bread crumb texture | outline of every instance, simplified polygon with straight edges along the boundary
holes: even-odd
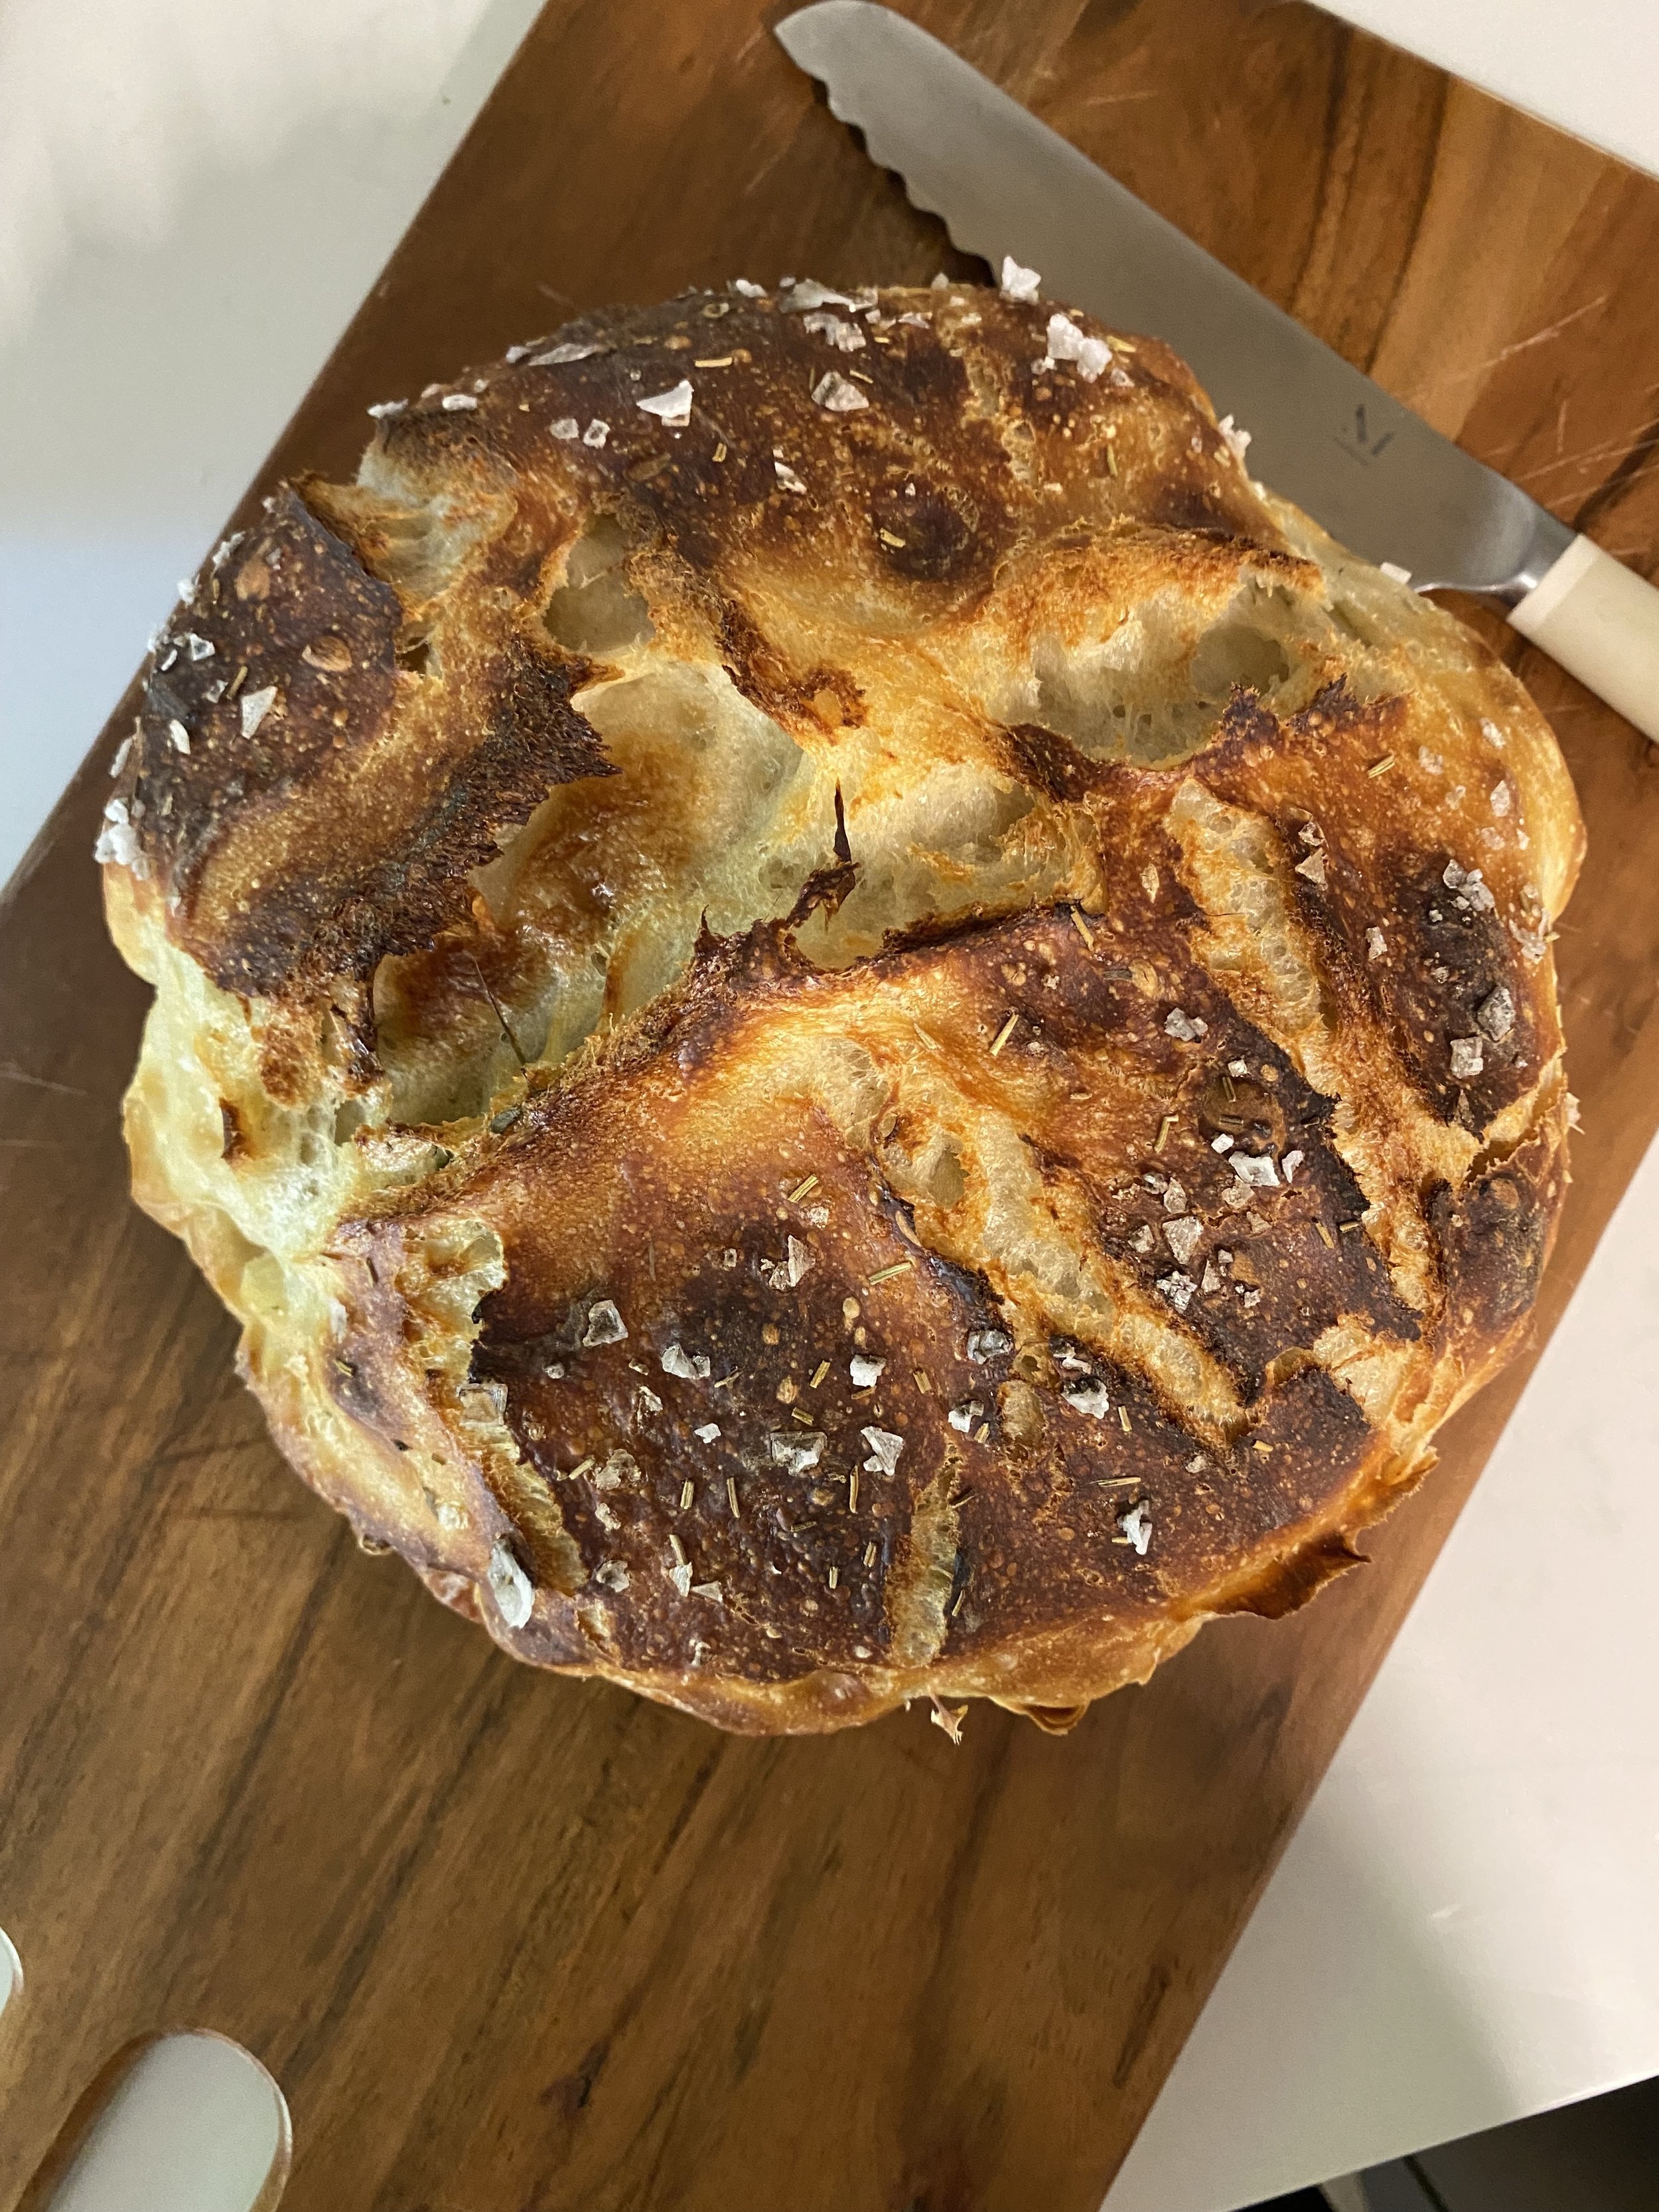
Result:
[[[1564,1195],[1568,1112],[1550,939],[1583,845],[1575,796],[1549,729],[1516,680],[1453,617],[1344,550],[1247,475],[1243,443],[1164,346],[973,287],[841,292],[802,282],[592,316],[378,416],[356,483],[285,483],[204,568],[155,648],[99,845],[113,933],[156,994],[125,1115],[139,1201],[179,1234],[242,1325],[241,1364],[284,1451],[320,1494],[522,1659],[622,1683],[733,1730],[826,1731],[918,1698],[993,1698],[1054,1727],[1179,1648],[1212,1614],[1286,1612],[1356,1559],[1353,1539],[1425,1473],[1435,1426],[1509,1355],[1524,1327]]]

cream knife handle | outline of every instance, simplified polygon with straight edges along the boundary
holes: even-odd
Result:
[[[1578,535],[1538,581],[1508,612],[1509,622],[1634,725],[1647,738],[1659,743],[1659,591],[1584,536]]]

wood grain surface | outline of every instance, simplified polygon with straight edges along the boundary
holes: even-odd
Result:
[[[103,939],[90,854],[107,737],[12,884],[0,916],[0,1915],[25,1956],[30,1990],[0,2024],[0,2202],[9,2203],[90,2074],[127,2037],[162,2022],[213,2026],[246,2042],[285,2086],[297,2130],[290,2212],[1083,2212],[1099,2200],[1525,1379],[1519,1367],[1447,1431],[1443,1468],[1376,1542],[1376,1559],[1290,1623],[1229,1622],[1062,1741],[978,1709],[958,1752],[916,1711],[837,1740],[735,1741],[612,1689],[534,1676],[432,1601],[396,1560],[372,1559],[278,1462],[231,1368],[232,1329],[179,1248],[130,1207],[116,1115],[145,1000]],[[1649,574],[1659,552],[1659,186],[1304,7],[1236,0],[913,0],[914,12],[1144,196],[1444,428]],[[864,157],[777,48],[753,0],[555,0],[307,399],[269,469],[353,466],[365,407],[596,304],[747,275],[908,281],[967,264]],[[1659,773],[1631,729],[1482,613],[1552,716],[1579,779],[1592,856],[1559,943],[1582,1134],[1570,1211],[1538,1318],[1546,1336],[1659,1119]]]

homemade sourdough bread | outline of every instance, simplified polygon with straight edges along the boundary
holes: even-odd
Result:
[[[1507,1357],[1523,1329],[1563,1197],[1569,1110],[1549,939],[1582,852],[1575,796],[1548,727],[1519,684],[1472,634],[1251,482],[1237,434],[1164,346],[973,288],[841,294],[803,283],[597,315],[381,416],[356,484],[285,484],[212,559],[156,647],[99,848],[116,940],[157,994],[126,1113],[139,1202],[181,1237],[243,1327],[241,1362],[283,1450],[320,1494],[520,1658],[619,1682],[732,1729],[828,1730],[919,1697],[995,1698],[1053,1725],[1155,1666],[1214,1613],[1288,1610],[1354,1560],[1353,1539],[1424,1474],[1435,1426]]]

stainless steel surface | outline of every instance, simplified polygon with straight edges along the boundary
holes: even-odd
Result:
[[[796,64],[825,84],[833,113],[862,131],[871,158],[900,173],[915,205],[942,216],[956,244],[1000,267],[1006,253],[1041,272],[1044,297],[1084,307],[1111,325],[1164,337],[1191,363],[1218,410],[1252,434],[1250,470],[1360,554],[1406,568],[1417,586],[1454,586],[1517,601],[1571,540],[1572,533],[1522,492],[1443,438],[927,33],[868,0],[824,0],[781,21],[776,34]]]
[[[1575,532],[1536,503],[1528,501],[1533,508],[1534,524],[1533,538],[1528,551],[1510,580],[1496,587],[1496,595],[1512,606],[1538,586],[1549,569],[1574,541]]]

